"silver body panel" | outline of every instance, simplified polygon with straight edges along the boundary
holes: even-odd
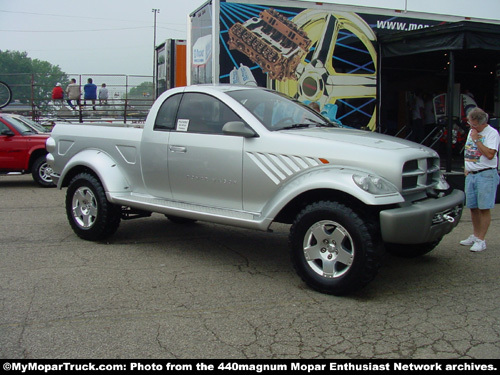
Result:
[[[48,160],[54,171],[53,178],[60,188],[67,185],[73,169],[85,167],[95,172],[103,184],[109,201],[121,205],[154,212],[263,230],[267,229],[286,205],[301,194],[316,190],[329,190],[346,194],[368,206],[391,206],[389,210],[381,209],[381,229],[383,240],[398,243],[417,243],[430,241],[451,231],[458,221],[437,226],[443,229],[432,230],[428,217],[461,204],[464,193],[458,192],[444,198],[427,198],[427,191],[436,185],[436,177],[439,173],[439,158],[435,151],[414,143],[375,133],[350,129],[325,127],[311,127],[273,131],[243,104],[229,95],[234,90],[251,94],[264,89],[218,86],[194,86],[170,90],[160,96],[151,109],[143,129],[69,124],[55,126],[47,145],[49,151]],[[164,102],[175,95],[186,95],[191,93],[202,94],[226,106],[254,132],[255,136],[197,133],[186,129],[196,122],[188,116],[176,119],[176,128],[159,132],[155,127],[155,120]],[[382,194],[373,194],[360,188],[353,180],[353,175],[375,175],[394,186],[394,191]],[[416,226],[422,231],[420,235],[411,234]]]

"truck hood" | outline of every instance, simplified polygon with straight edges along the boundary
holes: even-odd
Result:
[[[342,128],[332,128],[317,127],[313,128],[295,129],[280,131],[292,135],[303,136],[343,143],[386,150],[395,150],[413,148],[419,150],[431,150],[426,147],[416,143],[395,137],[373,132],[354,129]]]
[[[329,166],[339,166],[361,170],[383,177],[391,182],[401,190],[403,189],[401,172],[405,169],[406,163],[413,160],[412,164],[408,165],[409,169],[415,168],[418,162],[419,174],[422,169],[431,168],[435,170],[436,164],[439,164],[439,154],[431,148],[395,137],[367,131],[343,128],[333,128],[315,127],[313,128],[299,128],[279,131],[275,133],[285,134],[291,141],[289,147],[294,147],[297,154],[307,157],[328,160]],[[283,148],[284,153],[290,152]],[[305,138],[309,139],[308,143]]]

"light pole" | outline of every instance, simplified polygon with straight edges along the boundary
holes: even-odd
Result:
[[[157,99],[156,98],[156,91],[157,93],[156,84],[156,70],[157,66],[156,57],[156,17],[158,12],[159,14],[160,10],[160,9],[153,8],[152,11],[154,14],[154,30],[153,51],[153,100]]]

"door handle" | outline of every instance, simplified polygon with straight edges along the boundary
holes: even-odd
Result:
[[[168,147],[171,152],[183,153],[185,153],[187,152],[187,148],[183,146],[177,146],[172,145]]]

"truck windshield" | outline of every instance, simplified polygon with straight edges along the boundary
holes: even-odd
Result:
[[[238,90],[226,92],[228,95],[239,102],[255,116],[259,119],[264,126],[269,130],[274,131],[297,128],[316,126],[336,126],[315,111],[302,103],[293,100],[282,94],[266,90],[261,90]]]

